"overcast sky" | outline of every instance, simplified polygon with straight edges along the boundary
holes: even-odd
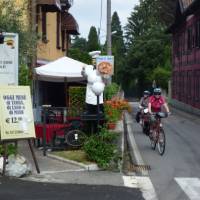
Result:
[[[80,36],[85,38],[87,39],[88,38],[88,34],[91,26],[95,26],[97,30],[100,26],[101,6],[101,0],[74,0],[73,6],[70,8],[69,12],[74,16],[77,21],[79,25],[79,31],[81,35]],[[112,15],[114,11],[117,11],[119,17],[121,22],[121,25],[124,26],[127,24],[127,19],[130,15],[133,10],[134,6],[138,4],[139,0],[111,0],[112,6],[111,4],[112,11]],[[106,15],[107,7],[106,9],[107,0],[102,0],[102,8],[101,35],[100,34],[101,41],[105,40],[106,30]]]

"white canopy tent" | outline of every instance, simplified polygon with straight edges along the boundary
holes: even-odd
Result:
[[[63,57],[44,65],[40,67],[35,68],[35,72],[36,74],[37,80],[53,82],[66,82],[64,81],[71,82],[75,82],[85,80],[85,76],[84,78],[81,74],[82,67],[85,66],[86,68],[86,70],[92,70],[93,68],[93,66],[92,65],[88,65],[79,61],[73,59],[68,57]]]
[[[92,65],[88,65],[79,61],[73,59],[68,57],[63,57],[51,62],[46,64],[39,67],[35,68],[35,73],[36,77],[34,87],[34,96],[33,100],[35,113],[35,117],[36,121],[41,121],[40,117],[41,115],[40,110],[41,112],[41,107],[43,103],[42,100],[43,93],[45,88],[41,88],[41,81],[44,82],[55,82],[55,84],[59,83],[64,83],[65,85],[65,91],[62,92],[66,94],[65,99],[67,99],[67,93],[65,93],[67,86],[68,83],[73,82],[80,82],[86,80],[86,77],[81,76],[81,72],[84,65],[87,72],[89,70],[93,70],[93,66]]]

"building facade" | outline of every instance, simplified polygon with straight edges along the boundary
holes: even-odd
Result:
[[[37,34],[38,32],[39,40],[37,46],[37,66],[42,65],[50,61],[52,61],[64,56],[68,55],[68,51],[70,44],[70,35],[79,35],[79,28],[77,23],[74,17],[68,12],[73,3],[73,0],[36,0],[36,7],[32,6],[32,17],[35,21],[36,29]]]
[[[73,15],[69,12],[70,8],[73,4],[73,0],[29,0],[30,4],[31,14],[30,18],[31,20],[33,30],[37,33],[38,37],[37,48],[37,52],[36,59],[34,63],[33,67],[38,67],[48,63],[64,56],[68,56],[68,50],[70,47],[71,35],[79,35],[79,28],[77,23]],[[34,90],[36,91],[34,95],[34,107],[36,107],[45,104],[51,105],[57,107],[61,107],[65,106],[69,104],[68,90],[71,85],[63,82],[55,82],[41,81],[37,80],[37,76],[33,77],[34,81],[35,79]]]
[[[186,104],[194,108],[200,109],[200,0],[177,0],[177,7],[175,21],[169,28],[167,32],[172,33],[173,46],[172,61],[173,65],[172,76],[172,99],[176,100],[184,104]]]

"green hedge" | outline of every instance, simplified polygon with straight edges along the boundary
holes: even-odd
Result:
[[[109,100],[114,96],[116,95],[120,88],[120,86],[116,83],[112,83],[108,85],[105,87],[104,94],[104,96],[105,100]]]
[[[71,116],[75,116],[80,115],[80,113],[84,110],[85,106],[85,95],[86,89],[85,87],[81,87],[73,86],[74,87],[69,87],[69,111],[68,115]]]

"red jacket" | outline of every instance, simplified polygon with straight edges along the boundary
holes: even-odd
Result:
[[[162,105],[166,103],[165,99],[163,99],[165,98],[161,96],[158,98],[154,97],[156,96],[151,96],[149,100],[149,103],[151,103],[151,111],[154,112],[160,112],[161,110]]]

